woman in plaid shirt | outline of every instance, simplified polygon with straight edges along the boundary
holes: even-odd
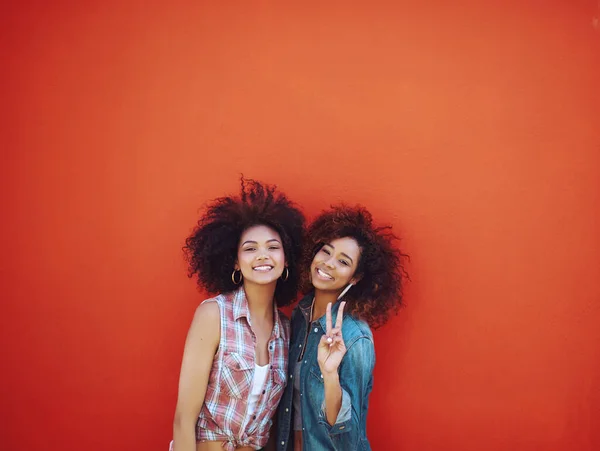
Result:
[[[273,416],[286,384],[290,321],[276,308],[293,302],[298,289],[298,273],[297,262],[301,249],[304,220],[302,213],[281,193],[271,186],[242,178],[240,197],[221,197],[210,203],[191,236],[187,239],[185,248],[189,263],[189,276],[197,276],[200,287],[212,293],[222,293],[201,303],[197,309],[186,339],[180,375],[178,397],[174,421],[172,449],[176,451],[248,451],[263,448],[268,440]]]

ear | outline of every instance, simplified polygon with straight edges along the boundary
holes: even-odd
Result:
[[[356,285],[359,283],[362,278],[362,274],[361,276],[356,276],[351,279],[349,283],[355,286]]]
[[[236,260],[234,264],[234,270],[240,270],[240,267],[237,260]]]

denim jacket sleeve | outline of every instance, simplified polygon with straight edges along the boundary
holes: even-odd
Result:
[[[334,445],[336,450],[340,451],[355,450],[361,449],[360,444],[362,439],[361,432],[365,426],[368,403],[368,397],[372,388],[372,375],[375,362],[374,344],[371,338],[367,336],[358,336],[353,339],[352,343],[347,343],[347,351],[339,368],[340,383],[342,390],[342,404],[336,422],[333,426],[329,425],[325,416],[324,399],[319,416],[319,425],[325,429]]]

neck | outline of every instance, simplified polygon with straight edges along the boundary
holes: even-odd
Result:
[[[244,282],[244,289],[246,296],[251,317],[254,320],[268,320],[273,318],[273,311],[274,295],[276,286],[276,282],[268,285],[261,285]]]
[[[337,298],[342,291],[323,291],[315,289],[315,294],[313,312],[312,316],[311,321],[318,319],[323,316],[326,312],[327,304],[331,302],[332,306],[337,302]]]

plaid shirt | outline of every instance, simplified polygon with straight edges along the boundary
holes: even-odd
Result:
[[[225,441],[223,446],[227,451],[231,451],[240,446],[250,446],[256,449],[264,447],[267,443],[273,416],[278,405],[286,384],[290,330],[289,320],[274,307],[274,327],[268,343],[269,361],[269,374],[252,418],[246,418],[247,406],[253,379],[255,366],[255,336],[251,328],[251,318],[243,286],[236,291],[220,295],[203,302],[217,302],[220,308],[221,334],[219,346],[213,362],[203,405],[196,426],[196,441]]]

